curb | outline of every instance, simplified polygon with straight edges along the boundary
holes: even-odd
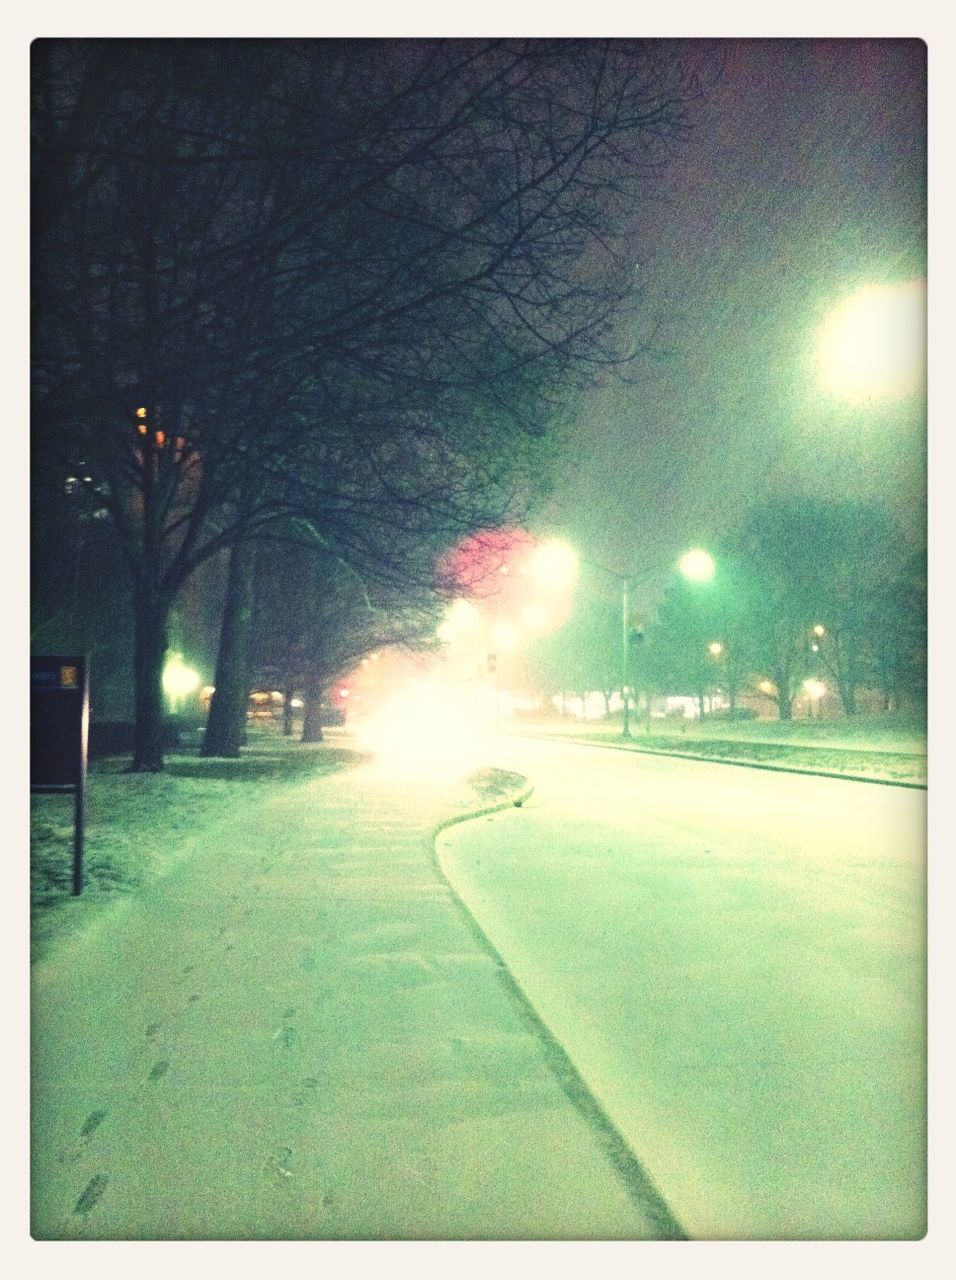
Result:
[[[454,816],[439,823],[432,831],[432,847],[435,867],[475,936],[496,963],[499,976],[517,1002],[526,1021],[541,1042],[546,1063],[569,1102],[595,1132],[602,1150],[621,1178],[628,1196],[641,1212],[659,1230],[661,1240],[685,1240],[689,1238],[671,1211],[665,1199],[623,1135],[589,1087],[568,1053],[543,1019],[500,953],[446,873],[438,846],[438,837],[449,828],[513,807],[519,808],[534,792],[531,782],[508,799]]]
[[[536,734],[518,734],[514,736],[529,740],[539,739],[636,754],[644,754],[689,760],[713,764],[787,773],[911,789],[928,790],[928,784],[908,781],[879,778],[839,772],[778,765],[752,761],[720,758],[688,752],[668,751],[653,748],[606,743],[560,735]]]

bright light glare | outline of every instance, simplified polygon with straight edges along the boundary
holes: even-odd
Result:
[[[428,782],[458,777],[489,763],[491,735],[487,714],[477,697],[444,684],[424,684],[398,695],[359,729],[359,736],[364,748],[374,754],[388,773],[414,781]]]
[[[542,630],[548,625],[548,616],[546,612],[540,605],[534,604],[530,604],[522,611],[522,620],[525,626],[530,630]]]
[[[715,657],[719,657],[723,651],[723,645],[719,642],[713,642],[709,644],[708,649],[710,654]]]
[[[679,562],[679,568],[683,576],[693,581],[706,581],[713,577],[715,570],[715,564],[713,559],[704,549],[692,549],[683,555]]]
[[[537,545],[531,559],[531,571],[536,580],[541,586],[551,589],[561,589],[569,585],[577,575],[578,557],[572,547],[562,541],[551,541]]]
[[[895,285],[874,285],[863,289],[842,302],[828,318],[821,332],[818,356],[821,381],[832,391],[848,400],[857,402],[876,397],[896,398],[916,391],[924,384],[926,352],[926,281],[917,279]]]
[[[476,628],[480,620],[479,613],[473,604],[464,598],[457,598],[450,606],[448,612],[448,620],[460,631],[470,631]]]
[[[519,647],[520,635],[518,628],[511,622],[500,622],[493,627],[492,634],[493,642],[498,652],[514,652]]]
[[[188,695],[199,689],[201,681],[200,674],[183,663],[183,655],[179,653],[171,653],[167,661],[163,672],[162,683],[164,691],[170,699],[174,700]]]
[[[809,679],[804,681],[803,686],[812,699],[818,699],[826,693],[826,685],[819,681],[814,679]]]
[[[449,643],[464,634],[475,631],[480,621],[480,616],[477,609],[467,600],[463,598],[457,598],[447,609],[445,618],[437,629],[437,637],[444,642]]]
[[[619,695],[612,693],[608,707],[602,693],[591,691],[582,697],[577,695],[568,696],[554,695],[552,699],[552,705],[564,715],[568,715],[577,719],[596,720],[604,718],[608,711],[613,712],[620,710],[622,703]]]

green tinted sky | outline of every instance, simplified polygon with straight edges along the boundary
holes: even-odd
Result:
[[[727,55],[725,71],[694,110],[695,123],[654,196],[634,214],[633,241],[654,349],[641,363],[631,386],[601,389],[577,408],[572,463],[545,517],[588,555],[622,570],[666,565],[685,544],[713,540],[751,500],[771,492],[864,496],[884,503],[918,536],[923,524],[925,499],[925,407],[920,397],[850,406],[823,392],[810,366],[816,332],[831,306],[866,283],[904,281],[926,272],[926,45],[916,40],[781,40],[690,41],[690,50],[712,68],[718,51]]]

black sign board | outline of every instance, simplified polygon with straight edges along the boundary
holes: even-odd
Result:
[[[83,831],[89,709],[88,669],[85,657],[41,656],[31,658],[31,791],[73,793],[75,797],[75,823],[73,893],[81,894],[83,879]]]

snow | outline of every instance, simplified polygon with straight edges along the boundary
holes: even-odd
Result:
[[[341,733],[315,748],[260,734],[234,763],[174,755],[166,775],[122,775],[120,762],[97,763],[90,774],[87,892],[70,899],[70,801],[34,796],[35,963],[33,972],[34,1234],[47,1239],[647,1239],[669,1234],[656,1193],[695,1239],[918,1237],[922,1224],[924,792],[532,741],[499,740],[487,769],[436,781],[361,756]],[[438,835],[441,874],[430,834],[443,822],[504,802],[505,809]],[[527,774],[536,790],[519,811],[509,803]]]
[[[516,722],[515,728],[523,733],[584,742],[624,750],[656,752],[754,764],[764,767],[828,773],[925,787],[927,778],[926,721],[916,716],[888,715],[835,719],[804,719],[783,723],[778,720],[732,721],[717,719],[699,721],[634,718],[631,743],[622,741],[620,721],[583,724],[563,717],[542,721]]]
[[[33,1234],[41,1240],[586,1239],[643,1239],[661,1234],[656,1208],[608,1157],[607,1137],[555,1072],[539,1027],[439,873],[430,832],[443,820],[519,795],[516,778],[487,770],[455,785],[395,780],[385,769],[327,747],[301,749],[279,740],[260,743],[235,764],[173,757],[169,776],[123,777],[115,766],[93,768],[90,789],[90,885],[87,893],[49,913],[33,975]],[[276,776],[279,759],[293,765],[289,779]],[[41,797],[35,808],[46,813],[58,797]]]
[[[525,806],[440,837],[442,865],[544,1020],[635,1151],[686,1231],[696,1239],[919,1239],[925,1227],[924,983],[925,792],[530,741],[504,747],[499,760],[536,778],[536,792]]]

